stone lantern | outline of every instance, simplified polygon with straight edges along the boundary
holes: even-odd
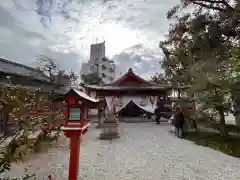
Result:
[[[115,104],[112,111],[108,110],[107,109],[106,120],[105,118],[103,126],[102,131],[99,138],[102,139],[113,139],[121,137],[119,135],[119,123],[117,117],[116,108]]]
[[[98,123],[97,128],[102,128],[105,118],[105,112],[106,102],[104,97],[100,97],[98,107]]]

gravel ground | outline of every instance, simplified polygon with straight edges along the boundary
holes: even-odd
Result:
[[[234,158],[208,148],[195,145],[191,142],[179,139],[168,133],[168,124],[155,125],[154,123],[120,123],[120,130],[121,138],[116,140],[109,141],[97,140],[101,130],[92,127],[84,138],[81,147],[81,154],[79,175],[79,179],[84,180],[131,180],[135,179],[140,180],[240,180],[240,159]],[[54,180],[67,180],[69,157],[68,140],[62,137],[57,145],[44,154],[33,155],[30,160],[21,165],[15,166],[10,174],[19,176],[24,167],[31,163],[31,168],[35,171],[37,175],[46,177],[51,173]]]

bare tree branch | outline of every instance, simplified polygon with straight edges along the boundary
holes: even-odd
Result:
[[[234,11],[235,13],[235,10],[227,1],[223,0],[218,0],[220,1],[216,0],[188,0],[190,3],[204,7],[210,9],[217,10],[223,12],[228,12],[228,11],[233,13]],[[226,7],[224,8],[225,7],[220,7],[222,5]]]

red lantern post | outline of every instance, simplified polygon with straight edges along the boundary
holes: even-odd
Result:
[[[96,103],[99,101],[90,97],[84,93],[77,90],[72,89],[65,95],[64,99],[67,104],[67,106],[64,113],[66,120],[65,125],[61,128],[63,131],[66,137],[70,138],[70,152],[69,173],[69,180],[77,180],[78,174],[79,165],[80,145],[80,140],[82,135],[86,133],[90,125],[90,124],[85,122],[84,119],[84,113],[86,113],[85,108],[86,108],[91,104]]]

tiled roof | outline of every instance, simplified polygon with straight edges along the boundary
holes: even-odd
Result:
[[[162,90],[179,89],[187,89],[190,87],[188,86],[181,86],[174,88],[173,86],[169,85],[150,85],[152,86],[141,85],[135,86],[137,85],[132,85],[116,86],[112,86],[104,85],[106,86],[96,85],[86,85],[86,88],[90,90],[114,90],[112,91],[117,90],[115,91],[120,90],[126,91],[131,90],[137,91],[140,90],[140,91],[143,90]]]
[[[122,90],[127,91],[132,90],[136,91],[141,90],[162,90],[171,89],[171,86],[153,86],[155,85],[150,86],[142,85],[144,86],[138,85],[139,86],[134,85],[130,85],[118,86],[112,86],[108,85],[104,86],[93,85],[89,85],[85,87],[89,89],[102,90]]]
[[[87,85],[86,88],[90,90],[105,91],[140,91],[144,90],[151,91],[159,91],[175,89],[186,89],[190,87],[185,86],[180,86],[174,89],[172,85],[160,84],[156,84],[155,82],[147,81],[143,79],[134,73],[132,69],[130,68],[127,73],[126,73],[114,82],[109,84],[102,85]],[[131,81],[133,82],[127,82],[128,78],[129,78],[131,77],[137,82]]]
[[[73,88],[72,87],[69,91],[63,94],[56,98],[54,98],[56,102],[57,101],[65,99],[65,97],[69,96],[73,96],[76,97],[81,100],[85,100],[91,103],[98,103],[99,101],[99,99],[94,99],[96,98],[91,97],[85,93],[77,89]]]
[[[15,75],[26,76],[31,77],[38,80],[45,81],[49,81],[49,78],[45,75],[41,73],[42,72],[34,68],[27,66],[14,62],[1,58],[0,59],[0,72],[3,72],[7,74],[11,74]]]
[[[129,68],[127,73],[126,73],[122,76],[120,77],[115,81],[109,84],[104,85],[107,86],[120,86],[129,85],[128,80],[128,79],[133,78],[134,80],[135,81],[130,83],[132,84],[139,85],[140,82],[141,85],[150,86],[154,86],[154,84],[147,81],[143,79],[137,75],[133,72],[132,68]]]
[[[89,96],[85,93],[76,89],[71,89],[76,93],[82,98],[91,102],[95,103],[99,102],[99,100]]]
[[[5,82],[0,82],[0,88],[4,88],[17,87],[21,87],[19,88],[23,87],[27,89],[32,90],[40,89],[42,91],[40,92],[48,93],[52,91],[52,88],[51,87],[44,84],[42,85],[44,86],[33,86],[29,85],[25,86],[27,85],[24,86],[19,84],[13,85],[10,84]],[[62,94],[64,94],[63,92]]]

